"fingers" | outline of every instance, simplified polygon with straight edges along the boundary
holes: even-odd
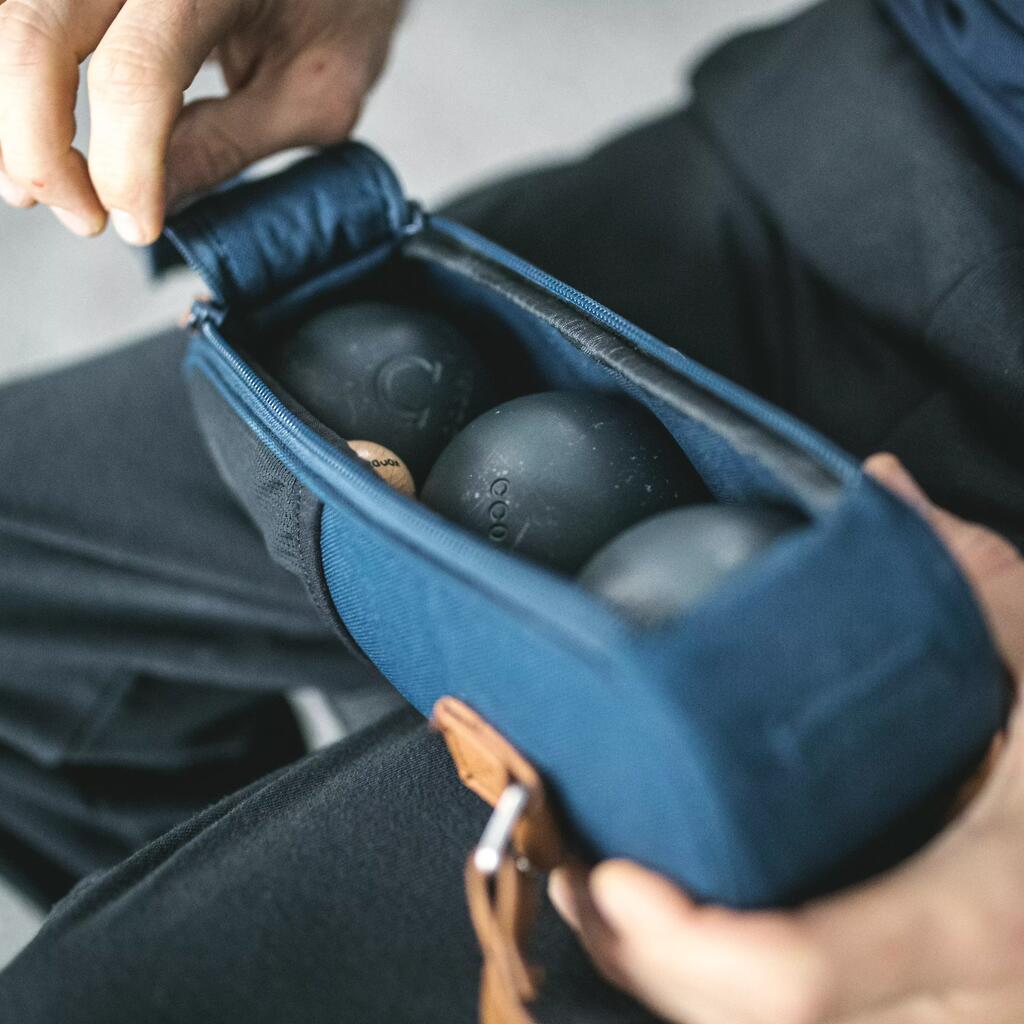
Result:
[[[116,0],[95,0],[90,4],[73,4],[73,0],[9,0],[0,7],[0,142],[7,179],[1,194],[15,206],[26,206],[38,201],[49,205],[66,226],[82,236],[102,231],[107,216],[93,189],[83,157],[72,146],[75,133],[74,109],[80,59],[94,47],[117,5]]]
[[[864,464],[866,471],[913,508],[930,524],[961,564],[967,573],[982,582],[994,573],[1020,561],[1020,555],[1010,542],[993,531],[959,517],[933,503],[898,459],[889,453],[872,455]]]
[[[585,885],[579,876],[572,880],[555,879],[553,897],[560,906],[572,902],[569,918],[577,923],[581,939],[598,966],[613,982],[630,991],[666,1019],[687,1024],[819,1024],[826,995],[824,964],[796,927],[782,915],[733,913],[723,909],[696,907],[678,888],[659,876],[628,862],[609,862],[596,868]]]
[[[843,1020],[838,1024],[1017,1024],[1024,1019],[1024,986],[1017,984],[993,990],[956,992],[935,996],[922,996],[876,1011]]]
[[[578,898],[574,888],[574,879],[570,868],[556,868],[549,877],[548,894],[552,904],[565,923],[576,932],[580,931],[580,916],[578,908]]]
[[[994,531],[967,521],[933,504],[894,455],[878,454],[866,460],[865,470],[910,505],[929,523],[957,561],[974,590],[1000,652],[1018,687],[1024,682],[1024,560],[1013,545]]]
[[[830,1004],[839,1019],[927,996],[975,989],[986,991],[1024,975],[1024,874],[1018,858],[1024,831],[1024,813],[1019,753],[1008,751],[979,803],[964,820],[912,860],[876,880],[803,909],[795,919],[832,968],[830,972]]]
[[[1024,876],[1018,851],[1024,846],[1024,724],[1016,713],[988,783],[956,826],[911,860],[878,879],[791,913],[738,914],[721,908],[696,906],[671,883],[633,864],[611,861],[588,875],[578,870],[552,876],[551,898],[605,974],[669,1020],[693,1024],[890,1024],[1021,1019],[1023,990],[1005,987],[1024,976]],[[925,517],[961,564],[976,590],[1010,666],[1024,664],[1024,562],[1014,548],[993,532],[935,507],[894,456],[875,456],[866,469]]]
[[[16,208],[28,208],[34,206],[36,202],[31,193],[16,183],[6,172],[6,168],[2,159],[2,150],[0,150],[0,198],[9,205]]]
[[[553,904],[563,919],[578,935],[594,961],[608,978],[621,987],[626,987],[626,979],[617,973],[611,952],[615,942],[615,936],[598,911],[589,893],[590,870],[580,865],[555,869],[549,880],[549,895]]]
[[[871,455],[864,463],[864,470],[915,509],[918,513],[927,518],[932,512],[934,507],[925,493],[895,455],[887,452]]]
[[[978,825],[953,831],[914,861],[878,880],[793,913],[739,913],[716,907],[698,907],[669,881],[627,862],[607,862],[587,875],[553,875],[551,896],[603,973],[667,1019],[686,1024],[821,1024],[828,1022],[958,1020],[962,1017],[926,1016],[938,1005],[965,1005],[956,993],[996,993],[1024,975],[1024,951],[1018,938],[1024,931],[1024,874],[1018,866],[1018,832]],[[1018,1006],[1019,988],[1006,1005]]]
[[[239,90],[222,99],[200,101],[185,108],[174,130],[168,153],[167,203],[169,208],[236,175],[258,160],[295,146],[330,144],[347,137],[359,114],[366,83],[352,75],[335,53],[318,54],[306,51],[293,64],[261,74]]]
[[[165,159],[174,124],[182,108],[184,91],[220,38],[240,14],[241,0],[217,3],[196,3],[191,0],[127,0],[98,46],[89,69],[89,92],[92,115],[89,168],[96,193],[119,233],[131,244],[142,245],[155,241],[163,227],[165,201]]]
[[[17,207],[46,202],[72,230],[89,235],[102,229],[108,213],[124,239],[139,245],[154,242],[162,228],[168,193],[172,201],[222,182],[262,157],[293,146],[337,142],[348,134],[359,112],[362,100],[384,61],[390,32],[402,6],[395,0],[340,8],[312,6],[308,19],[290,18],[262,0],[5,0],[0,0],[0,196]],[[182,114],[183,94],[205,59],[226,40],[233,41],[223,52],[232,96],[195,105]],[[88,75],[92,120],[88,165],[74,149],[74,102],[80,62],[95,50]]]
[[[962,829],[971,835],[996,833],[1004,835],[1016,849],[1024,847],[1024,711],[1018,706],[1011,715],[1004,734],[995,741],[981,771],[974,799],[964,806],[960,820]],[[1016,872],[1012,891],[1024,918],[1024,866]]]
[[[923,518],[927,521],[955,555],[959,555],[962,544],[962,529],[972,525],[934,504],[896,456],[889,453],[879,453],[868,458],[864,464],[864,470],[909,505]]]

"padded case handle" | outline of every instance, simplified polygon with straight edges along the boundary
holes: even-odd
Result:
[[[389,252],[419,218],[418,209],[405,200],[401,185],[389,165],[367,145],[349,142],[324,150],[277,175],[245,183],[203,199],[169,221],[165,232],[188,263],[204,280],[218,305],[226,310],[235,304],[249,312],[266,308],[298,287],[305,291],[311,284],[357,260],[363,266],[370,255]]]

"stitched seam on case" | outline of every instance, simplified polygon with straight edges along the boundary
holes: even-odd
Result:
[[[783,725],[772,728],[772,746],[788,758],[799,759],[809,744],[813,744],[821,729],[838,720],[847,708],[861,704],[882,688],[890,689],[893,675],[904,667],[917,661],[928,648],[917,637],[908,637],[867,666],[853,670],[854,674],[838,692],[826,691],[816,700],[803,709],[799,716]],[[850,666],[843,666],[841,672],[848,676]],[[899,699],[899,693],[888,694],[893,699]]]
[[[343,644],[361,661],[370,661],[343,621],[334,604],[323,568],[321,549],[322,516],[324,504],[298,480],[299,490],[299,555],[303,582],[311,601]],[[304,529],[306,516],[308,516],[309,529]]]

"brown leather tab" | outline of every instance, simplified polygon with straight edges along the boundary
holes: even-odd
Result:
[[[531,764],[489,724],[463,702],[447,696],[435,704],[433,721],[444,737],[464,784],[493,807],[511,783],[520,783],[529,794],[525,809],[513,832],[514,850],[505,853],[493,877],[480,870],[472,853],[466,864],[465,881],[470,913],[484,958],[480,999],[480,1024],[535,1024],[525,1005],[536,998],[540,971],[528,965],[523,951],[540,903],[540,881],[534,869],[550,870],[561,863],[564,856],[557,823],[548,803],[541,778]]]
[[[539,901],[539,889],[535,879],[524,877],[511,858],[505,858],[493,882],[478,870],[471,855],[467,862],[465,882],[470,912],[484,958],[480,996],[480,1024],[533,1024],[532,1018],[524,1006],[538,996],[535,981],[537,973],[526,962],[522,948],[529,930],[520,926],[529,920],[531,924]]]
[[[532,765],[485,720],[463,702],[451,697],[443,697],[434,706],[433,721],[444,737],[464,784],[493,807],[510,783],[519,781],[530,793],[530,802],[514,834],[517,849],[537,868],[547,872],[563,860],[562,846],[558,825],[548,803],[541,778]]]

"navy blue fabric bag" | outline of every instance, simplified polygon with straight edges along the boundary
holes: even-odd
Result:
[[[222,473],[263,530],[272,555],[301,576],[322,613],[426,715],[444,694],[462,699],[502,733],[543,775],[571,833],[590,856],[628,856],[670,875],[698,897],[745,907],[788,903],[839,884],[903,855],[937,826],[956,787],[975,769],[1007,711],[1003,672],[971,593],[943,547],[915,514],[864,475],[855,461],[795,420],[700,366],[605,308],[458,224],[426,214],[406,200],[390,167],[365,146],[351,143],[309,158],[278,176],[210,197],[172,220],[167,234],[210,287],[211,299],[196,304],[186,370],[198,415]],[[685,616],[652,629],[635,626],[566,578],[488,545],[388,487],[260,368],[259,356],[296,322],[323,308],[369,296],[431,308],[462,326],[496,362],[513,349],[530,363],[532,389],[571,388],[626,394],[651,409],[685,450],[718,501],[787,504],[810,520]]]

